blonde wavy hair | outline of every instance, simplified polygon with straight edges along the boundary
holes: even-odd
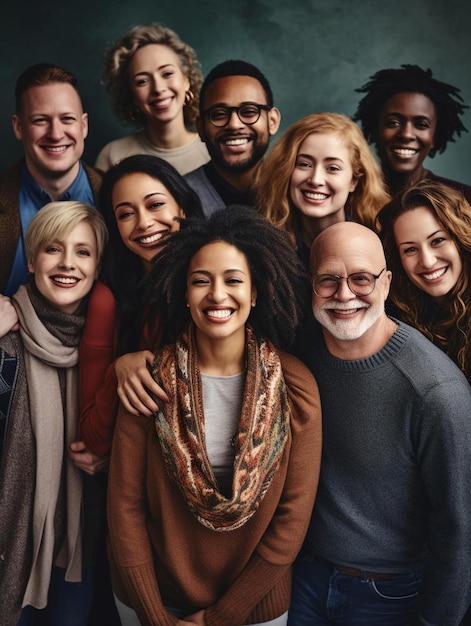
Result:
[[[97,248],[97,258],[100,263],[108,237],[107,229],[102,215],[93,207],[79,201],[55,201],[47,204],[33,217],[27,229],[25,237],[25,249],[28,262],[33,263],[41,250],[46,246],[67,237],[82,221],[89,224],[95,236]]]
[[[375,230],[377,213],[390,199],[385,186],[381,169],[358,125],[345,115],[337,113],[319,112],[302,118],[290,126],[278,140],[260,166],[257,172],[255,187],[257,209],[270,221],[288,232],[294,242],[299,231],[299,211],[294,205],[289,194],[290,179],[294,169],[299,147],[307,136],[314,133],[335,133],[339,135],[351,154],[353,176],[357,183],[355,190],[349,195],[345,208],[348,215],[353,219]]]
[[[393,275],[389,297],[396,308],[399,317],[420,331],[433,342],[441,347],[457,364],[471,381],[471,206],[460,192],[439,182],[423,179],[398,195],[379,212],[378,222],[389,269]],[[418,207],[427,207],[455,243],[462,261],[462,271],[455,285],[438,303],[413,283],[404,270],[395,238],[394,225],[399,216]]]
[[[194,97],[184,106],[183,111],[185,124],[188,128],[193,125],[199,110],[199,94],[203,79],[200,65],[195,52],[189,45],[182,41],[178,34],[172,30],[158,23],[151,23],[146,25],[135,26],[111,44],[105,52],[104,63],[104,70],[102,80],[110,96],[112,109],[117,118],[123,122],[129,122],[139,127],[145,126],[146,122],[145,116],[135,107],[128,74],[129,63],[135,52],[142,47],[151,44],[157,44],[167,46],[178,56],[182,73],[189,79],[190,89]]]

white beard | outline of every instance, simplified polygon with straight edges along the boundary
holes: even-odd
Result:
[[[384,303],[367,305],[364,302],[355,300],[347,303],[337,303],[331,302],[313,308],[314,315],[321,325],[333,336],[339,340],[356,340],[363,336],[376,322],[384,314]],[[349,310],[359,308],[364,309],[364,313],[360,319],[346,319],[344,320],[331,317],[328,312],[329,309],[344,310]]]

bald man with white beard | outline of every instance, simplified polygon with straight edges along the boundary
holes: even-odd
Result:
[[[391,280],[380,240],[372,230],[350,221],[330,226],[315,239],[311,252],[312,304],[315,318],[300,332],[294,352],[311,368],[319,386],[323,415],[323,454],[319,488],[308,533],[294,573],[290,626],[308,626],[324,624],[391,626],[459,626],[471,599],[471,388],[456,364],[415,329],[386,315],[384,308]]]

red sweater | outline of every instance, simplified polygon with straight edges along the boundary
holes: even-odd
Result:
[[[291,434],[278,469],[264,498],[252,518],[239,529],[223,532],[209,530],[194,518],[178,488],[168,477],[153,418],[135,417],[120,407],[113,446],[109,476],[108,507],[110,539],[110,558],[114,591],[121,601],[135,609],[144,626],[171,626],[179,622],[164,606],[188,609],[188,614],[204,608],[206,626],[238,626],[271,620],[287,611],[290,599],[291,567],[306,533],[317,488],[321,454],[321,417],[319,396],[316,382],[306,367],[293,356],[281,353],[282,364],[291,410]]]
[[[116,302],[111,290],[99,280],[90,295],[85,326],[79,348],[79,378],[80,420],[79,424],[81,437],[91,451],[98,456],[105,456],[110,452],[119,401],[117,393],[117,380],[115,372],[115,362],[120,355],[118,350]],[[140,349],[156,350],[160,345],[160,328],[157,323],[151,332],[144,328],[140,343]]]
[[[79,364],[80,434],[89,449],[98,456],[104,456],[110,452],[113,433],[118,407],[117,384],[114,365],[118,354],[116,306],[115,298],[107,286],[98,281],[90,295],[86,322],[79,348]]]

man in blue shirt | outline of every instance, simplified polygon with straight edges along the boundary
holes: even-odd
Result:
[[[101,175],[80,161],[84,150],[84,141],[88,133],[88,116],[83,111],[76,78],[64,68],[42,63],[29,67],[18,78],[15,89],[16,111],[12,118],[13,129],[16,137],[23,143],[24,157],[0,177],[0,246],[2,250],[0,269],[0,293],[11,297],[28,278],[23,241],[27,227],[35,213],[47,203],[58,200],[75,200],[94,205],[101,180]]]

